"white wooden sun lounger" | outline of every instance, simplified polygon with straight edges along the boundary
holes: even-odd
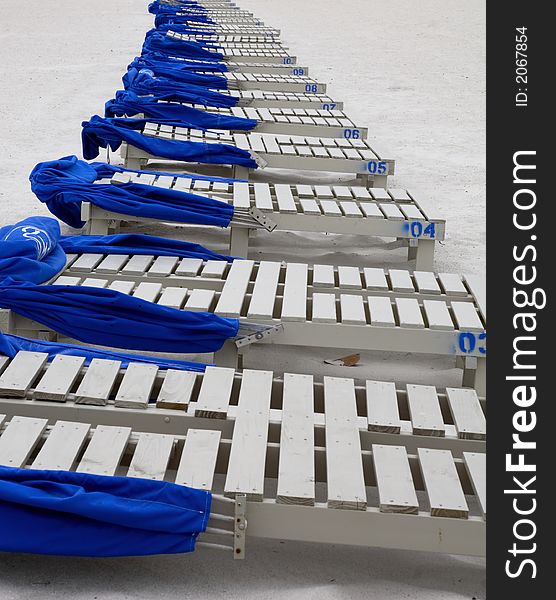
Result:
[[[282,380],[273,379],[273,372],[246,370],[240,375],[229,369],[209,368],[204,375],[173,371],[163,372],[137,364],[113,374],[109,382],[113,388],[102,397],[90,398],[90,382],[101,374],[103,360],[84,370],[76,357],[59,357],[47,368],[44,357],[36,353],[20,353],[0,375],[0,393],[7,397],[0,402],[0,464],[41,469],[57,469],[164,480],[211,491],[217,496],[209,526],[225,521],[219,514],[240,509],[243,527],[228,529],[241,539],[234,544],[213,529],[198,539],[207,541],[216,532],[243,557],[244,544],[240,534],[256,537],[476,555],[484,555],[486,510],[483,406],[471,390],[448,389],[445,395],[428,386],[410,386],[402,393],[388,383],[371,381],[357,387],[351,379],[327,377],[317,384],[309,375],[285,374]],[[146,407],[145,399],[156,398],[158,407]],[[224,497],[235,499],[237,503],[224,504]],[[138,378],[141,371],[149,371],[149,377]]]
[[[255,63],[246,63],[230,61],[227,64],[228,72],[252,73],[273,74],[281,75],[280,74],[296,76],[305,76],[309,75],[309,68],[304,66],[281,64]]]
[[[404,239],[409,243],[409,260],[416,259],[415,269],[433,271],[435,242],[445,239],[445,220],[430,215],[406,190],[377,188],[353,187],[338,185],[298,185],[236,182],[232,183],[166,176],[156,176],[145,173],[118,173],[110,180],[101,180],[97,183],[105,184],[110,181],[115,184],[131,181],[147,185],[187,191],[226,202],[234,206],[235,215],[230,225],[230,255],[248,257],[249,235],[253,230],[272,231],[303,231]],[[144,223],[153,221],[110,212],[85,202],[82,209],[82,219],[87,222],[87,231],[92,234],[104,235],[118,231],[121,220]]]
[[[218,35],[249,35],[253,34],[262,36],[275,37],[279,37],[281,30],[271,27],[247,23],[241,24],[230,24],[225,22],[221,23],[206,23],[194,21],[188,21],[183,23],[193,29],[205,34],[212,35],[215,30]]]
[[[367,139],[368,129],[357,125],[341,110],[325,110],[296,108],[292,109],[274,108],[260,108],[236,106],[229,108],[208,107],[192,104],[193,107],[208,113],[256,120],[260,123],[252,131],[259,133],[299,135],[314,137],[326,137],[352,139]],[[138,113],[128,112],[127,116],[133,116]],[[167,101],[159,101],[162,106]]]
[[[320,83],[310,77],[295,75],[286,75],[263,73],[248,73],[226,72],[221,74],[228,81],[228,90],[255,90],[302,93],[317,94],[325,94],[327,88],[326,84]]]
[[[189,33],[178,33],[170,31],[168,35],[177,39],[188,41],[207,42],[213,44],[221,45],[225,48],[230,46],[234,48],[236,44],[245,44],[249,47],[258,47],[259,45],[285,48],[278,36],[274,36],[263,33],[257,28],[253,28],[251,31],[247,32],[241,30],[230,32],[223,32],[213,33],[209,32]]]
[[[222,261],[181,260],[176,257],[105,256],[98,253],[69,257],[67,268],[51,282],[57,285],[106,287],[159,304],[179,309],[213,313],[225,317],[240,318],[241,331],[238,339],[228,341],[216,356],[217,362],[228,366],[238,364],[238,353],[244,354],[253,344],[266,343],[295,346],[452,356],[463,371],[463,383],[484,395],[486,374],[486,307],[483,284],[474,279],[453,274],[412,273],[402,270],[385,271],[376,268],[338,267],[265,261],[237,260],[230,264]],[[35,338],[38,332],[47,332],[47,328],[5,309],[0,315],[6,331]]]
[[[219,93],[231,96],[238,99],[237,106],[243,107],[248,106],[258,108],[313,109],[330,111],[343,109],[343,102],[337,101],[325,94],[321,94],[309,92],[287,92],[256,90],[219,90]]]
[[[277,135],[254,133],[234,133],[198,130],[151,123],[146,123],[142,131],[145,136],[188,141],[230,144],[248,151],[262,168],[272,168],[355,174],[365,185],[371,180],[375,187],[387,187],[387,177],[394,174],[394,160],[382,158],[364,139],[340,139],[290,135]],[[153,156],[124,142],[121,147],[121,154],[126,167],[141,171],[150,159],[157,159],[165,162],[164,158]],[[251,169],[232,165],[232,177],[239,179],[248,179]],[[189,166],[197,163],[183,163]]]

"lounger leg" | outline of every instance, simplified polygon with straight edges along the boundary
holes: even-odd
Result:
[[[223,367],[227,367],[236,369],[238,368],[239,356],[238,349],[234,343],[229,341],[224,343],[224,345],[219,351],[214,354],[214,361],[217,366]]]
[[[370,187],[370,179],[368,174],[364,173],[361,173],[357,174],[356,179],[360,185],[361,185],[366,188]]]
[[[373,178],[373,187],[378,188],[385,188],[385,190],[388,186],[388,176],[386,175],[374,175]]]
[[[132,157],[128,157],[125,161],[125,167],[132,170],[143,170],[146,166],[149,160],[140,158]]]
[[[433,271],[434,260],[435,240],[426,240],[420,239],[416,247],[416,253],[415,257],[416,261],[415,269],[419,271]]]
[[[479,396],[486,396],[486,358],[465,357],[464,362],[463,380],[462,382],[464,387],[469,387],[474,388]]]
[[[109,232],[109,222],[105,220],[97,219],[92,219],[87,222],[86,229],[86,233],[89,235],[107,235]]]
[[[417,241],[415,240],[409,239],[408,242],[408,261],[415,260],[417,257],[418,250],[417,247]]]
[[[240,227],[231,227],[229,250],[231,256],[246,258],[248,257],[249,235],[250,230],[248,228]]]
[[[232,177],[235,179],[249,180],[249,169],[245,167],[237,165],[234,165],[232,171]]]

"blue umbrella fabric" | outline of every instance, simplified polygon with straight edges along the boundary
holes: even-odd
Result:
[[[157,31],[153,30],[152,34],[147,35],[142,48],[142,52],[159,52],[173,56],[195,59],[222,60],[223,56],[216,45],[204,44],[198,42],[175,39]]]
[[[103,163],[89,163],[80,160],[75,156],[68,156],[58,160],[39,163],[33,170],[30,176],[32,190],[40,201],[46,204],[51,213],[72,227],[81,228],[86,224],[81,218],[81,202],[89,202],[105,210],[120,214],[166,221],[228,227],[234,213],[233,207],[224,202],[188,192],[131,182],[116,185],[110,184],[95,183],[98,179],[110,178],[116,172],[127,170]],[[234,181],[223,179],[221,181],[227,182]],[[164,173],[153,173],[158,176]]]
[[[212,497],[210,493],[170,483],[137,478],[95,475],[65,471],[22,469],[0,466],[0,551],[95,557],[133,556],[190,552],[194,550],[198,535],[207,529]]]

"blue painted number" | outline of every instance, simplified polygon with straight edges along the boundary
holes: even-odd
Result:
[[[322,106],[322,110],[329,111],[335,110],[336,106],[336,103],[330,103],[326,104],[323,104]]]
[[[316,84],[307,84],[305,87],[305,91],[308,92],[312,93],[316,93],[318,88]]]
[[[301,68],[294,68],[292,71],[293,75],[301,76],[305,75],[305,69]]]
[[[428,236],[431,240],[435,238],[435,224],[431,223],[425,227],[424,227],[422,223],[418,221],[414,221],[410,223],[409,227],[412,237],[417,238],[424,236]]]
[[[343,137],[346,139],[360,139],[360,130],[356,129],[345,129],[343,133]]]
[[[464,354],[470,354],[477,350],[481,354],[486,355],[486,332],[484,332],[477,334],[470,332],[463,332],[459,334],[458,343],[460,352]]]
[[[387,163],[384,161],[369,161],[367,165],[368,171],[372,174],[377,174],[382,175],[387,173]]]

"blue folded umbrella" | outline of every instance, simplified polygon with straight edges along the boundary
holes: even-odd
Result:
[[[37,285],[54,277],[66,264],[65,252],[89,252],[119,254],[146,254],[229,259],[213,253],[196,244],[142,235],[104,236],[78,236],[74,239],[61,237],[58,224],[49,217],[34,217],[0,231],[0,248],[4,255],[11,251],[12,256],[0,258],[0,306],[44,325],[57,332],[85,343],[127,349],[179,353],[193,353],[214,352],[220,349],[226,340],[237,335],[239,324],[238,319],[225,319],[210,313],[199,313],[169,308],[112,290],[85,286]]]
[[[259,167],[249,152],[228,144],[197,142],[165,139],[151,136],[146,136],[136,130],[142,130],[146,123],[151,122],[173,126],[182,126],[182,123],[156,119],[104,119],[98,116],[93,116],[90,120],[82,123],[82,133],[83,155],[85,159],[92,159],[98,156],[100,148],[110,147],[114,152],[125,142],[152,155],[178,161],[212,164],[238,165],[254,169]]]
[[[181,123],[181,127],[203,130],[212,130],[247,131],[253,130],[258,124],[257,120],[243,118],[230,115],[224,115],[209,112],[177,103],[161,102],[151,96],[140,96],[129,90],[121,90],[116,92],[116,97],[105,104],[105,117],[133,116],[141,114],[150,119],[163,120]]]
[[[238,98],[211,90],[202,86],[174,81],[160,77],[154,77],[154,72],[144,69],[138,71],[131,68],[122,79],[125,89],[133,92],[140,96],[145,95],[151,96],[155,99],[218,107],[228,107],[235,106],[238,102]]]
[[[228,83],[225,77],[211,73],[221,72],[226,69],[218,66],[224,63],[209,63],[208,61],[203,63],[188,61],[182,61],[181,69],[171,64],[141,57],[136,57],[128,67],[128,71],[135,68],[137,71],[146,70],[152,73],[155,77],[160,78],[165,77],[170,80],[176,82],[197,85],[204,87],[215,89],[227,89]],[[208,69],[210,73],[202,72]]]
[[[235,211],[232,206],[221,201],[188,192],[131,182],[118,185],[94,183],[99,179],[112,177],[113,173],[124,169],[101,163],[88,163],[79,160],[74,155],[57,160],[39,163],[30,174],[31,188],[41,202],[45,203],[51,212],[71,227],[80,228],[85,224],[81,219],[81,202],[89,202],[102,209],[120,214],[165,221],[228,227]],[[158,176],[164,173],[153,173]],[[221,179],[225,182],[234,181]]]
[[[204,72],[224,72],[229,71],[226,63],[220,61],[198,60],[194,60],[169,56],[165,54],[157,52],[151,52],[147,53],[143,53],[140,57],[136,57],[129,67],[135,66],[136,69],[145,68],[153,70],[160,69],[165,67],[173,70],[188,70]],[[136,60],[138,64],[134,64]]]
[[[146,37],[145,41],[142,48],[142,52],[151,52],[155,51],[160,52],[174,56],[179,56],[187,58],[196,58],[214,60],[223,60],[223,54],[218,50],[218,46],[214,44],[204,44],[193,41],[174,39],[155,30],[152,34]]]
[[[194,550],[197,537],[207,528],[212,498],[210,493],[170,483],[137,478],[103,476],[65,471],[22,469],[0,466],[0,551],[61,555],[100,557],[129,556],[190,552]]]
[[[150,356],[142,354],[132,354],[78,345],[38,340],[7,334],[0,332],[0,354],[12,358],[20,351],[47,353],[49,362],[59,355],[84,357],[86,367],[93,359],[118,360],[124,369],[131,363],[153,364],[164,370],[168,369],[203,372],[207,365],[202,363],[166,358],[159,356]]]
[[[185,311],[159,305],[109,289],[81,286],[37,285],[8,278],[0,281],[0,307],[12,310],[57,332],[85,343],[131,350],[174,353],[206,353],[218,351],[226,340],[237,335],[239,320],[222,318],[210,313]]]

